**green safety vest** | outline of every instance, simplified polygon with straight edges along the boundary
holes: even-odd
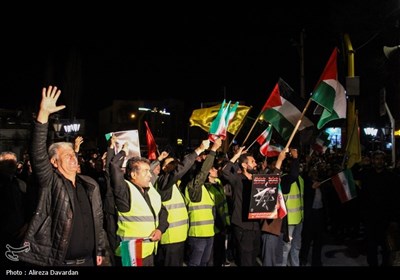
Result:
[[[291,184],[290,191],[288,194],[284,194],[284,198],[286,203],[288,223],[290,225],[296,225],[302,222],[303,218],[303,202],[304,186],[304,182],[303,178],[299,175],[297,180]]]
[[[144,238],[148,238],[153,231],[157,228],[159,222],[158,217],[161,207],[161,198],[159,194],[152,185],[148,192],[148,193],[156,218],[153,214],[143,196],[137,188],[129,181],[125,180],[128,184],[130,192],[130,210],[127,212],[118,212],[118,228],[116,233],[120,237],[122,241]],[[157,242],[147,241],[142,242],[142,258],[149,256],[156,250]],[[120,246],[118,246],[115,253],[118,256],[120,256]]]
[[[170,200],[161,202],[168,211],[168,220],[169,226],[165,232],[162,236],[161,240],[161,244],[169,244],[173,243],[182,242],[187,239],[189,224],[189,220],[188,213],[185,202],[184,198],[177,185],[175,183],[172,187],[172,195]]]
[[[190,201],[189,193],[187,187],[185,190],[185,195],[188,200],[189,227],[189,231],[188,236],[195,237],[210,237],[214,236],[214,221],[213,208],[215,204],[214,199],[214,195],[207,190],[203,184],[202,189],[202,198],[200,202],[194,202]]]

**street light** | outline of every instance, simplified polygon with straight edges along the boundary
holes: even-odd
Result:
[[[164,108],[161,110],[156,107],[155,107],[152,109],[144,107],[138,107],[139,112],[140,111],[156,113],[160,113],[162,115],[170,115],[170,112],[167,112],[165,108]]]
[[[66,133],[69,134],[77,134],[75,133],[79,132],[80,126],[80,124],[75,121],[71,124],[65,125],[63,126]]]
[[[57,118],[53,124],[53,127],[57,138],[66,138],[66,141],[69,141],[69,137],[76,135],[79,132],[80,128],[80,123],[76,121],[75,117],[72,123],[67,123],[65,124]],[[63,127],[64,131],[63,134],[61,131]]]

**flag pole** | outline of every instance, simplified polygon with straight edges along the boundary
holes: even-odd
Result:
[[[238,129],[234,135],[234,136],[229,145],[228,148],[231,146],[236,137],[239,133],[241,130],[243,126],[245,121],[246,121],[247,116],[252,107],[253,106],[249,106],[249,110],[246,113],[241,124],[240,125]]]
[[[243,142],[242,141],[242,145],[243,147],[245,143],[249,137],[257,122],[260,117],[261,117],[262,113],[261,111],[258,116],[255,120],[252,126]]]
[[[253,143],[254,145],[257,140],[257,137],[250,145],[250,146],[245,149],[248,150],[253,146]]]
[[[326,179],[321,182],[318,183],[322,184],[332,179],[331,176],[330,178]]]
[[[309,98],[306,105],[305,106],[299,119],[286,145],[284,149],[287,151],[298,129],[299,128],[306,111],[310,105],[311,103],[311,98]]]

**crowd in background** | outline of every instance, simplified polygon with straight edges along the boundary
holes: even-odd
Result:
[[[33,146],[19,159],[12,151],[3,151],[0,155],[1,194],[3,219],[2,234],[2,256],[8,265],[81,265],[88,266],[103,265],[120,266],[125,264],[122,255],[126,241],[142,239],[142,258],[139,265],[152,266],[228,266],[232,263],[238,266],[323,266],[321,253],[329,235],[341,243],[362,234],[368,266],[399,265],[400,235],[399,231],[400,217],[400,160],[394,168],[388,168],[386,154],[380,151],[365,153],[361,161],[352,167],[357,194],[352,200],[341,203],[330,178],[343,170],[343,151],[329,148],[324,154],[305,153],[294,148],[280,153],[278,157],[264,158],[256,150],[249,151],[238,145],[232,145],[226,153],[221,151],[222,139],[217,139],[213,144],[205,140],[195,149],[182,156],[161,149],[157,159],[151,161],[143,157],[132,158],[122,167],[127,151],[127,144],[119,151],[115,150],[115,137],[109,140],[107,151],[86,151],[79,148],[85,139],[79,135],[72,143],[55,143],[48,147],[46,143],[48,115],[64,108],[55,105],[59,95],[54,88],[49,88],[43,98],[33,134]],[[262,173],[279,174],[287,213],[286,217],[260,220],[248,218],[249,206],[253,175]],[[30,245],[28,253],[24,248],[26,244]]]

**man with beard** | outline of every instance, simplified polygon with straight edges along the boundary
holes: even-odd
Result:
[[[256,266],[257,264],[256,259],[259,254],[261,233],[260,228],[260,220],[248,220],[248,215],[252,185],[253,174],[260,173],[257,168],[257,163],[253,155],[244,150],[246,147],[240,147],[235,154],[223,168],[222,173],[223,178],[228,181],[232,188],[232,196],[233,202],[231,223],[235,249],[235,261],[238,266]],[[279,169],[282,162],[286,155],[284,150],[279,157],[279,160],[276,165],[276,174],[279,174]],[[239,172],[235,172],[234,165],[236,161],[239,166]]]

